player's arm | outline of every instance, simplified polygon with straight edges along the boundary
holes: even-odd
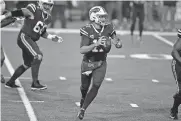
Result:
[[[22,8],[17,10],[10,11],[5,14],[1,16],[1,20],[3,20],[10,17],[27,17],[31,19],[35,18],[34,17],[34,14],[36,10],[36,6],[33,4],[29,4],[26,8]]]
[[[174,43],[173,49],[171,54],[174,59],[179,63],[181,64],[181,55],[178,53],[181,52],[181,38],[178,38],[178,39],[175,44]]]
[[[112,41],[112,42],[115,46],[117,48],[121,48],[122,46],[122,42],[118,36],[117,36],[115,31],[113,31],[113,32],[110,37],[111,37]]]
[[[55,35],[49,34],[46,30],[46,29],[42,32],[41,37],[42,37],[46,39],[49,39],[55,42],[58,42],[59,43],[63,41],[62,37]]]
[[[2,22],[1,20],[1,28],[2,28],[10,24],[15,22],[17,20],[14,18],[6,18],[8,19],[4,19]]]
[[[89,41],[91,41],[89,39],[91,38],[86,37],[88,36],[82,35],[81,38],[80,51],[81,54],[85,54],[93,50],[94,48],[98,46],[98,44],[96,43],[89,45]]]
[[[8,12],[6,14],[2,15],[1,20],[3,20],[10,17],[33,17],[34,16],[32,12],[26,8],[21,8],[23,9],[20,9]]]

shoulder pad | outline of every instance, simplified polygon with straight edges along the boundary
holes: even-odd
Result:
[[[181,37],[181,29],[178,29],[178,34],[177,34],[180,39]]]
[[[89,36],[89,31],[91,27],[90,24],[88,24],[80,28],[80,35],[83,36],[81,35]]]
[[[37,8],[36,5],[31,3],[32,4],[28,4],[26,8],[32,12],[32,13],[36,13],[35,12]]]

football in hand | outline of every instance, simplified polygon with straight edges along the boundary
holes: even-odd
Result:
[[[108,53],[110,51],[112,43],[111,45],[111,39],[105,36],[102,36],[102,43],[101,47],[104,51],[104,52]]]

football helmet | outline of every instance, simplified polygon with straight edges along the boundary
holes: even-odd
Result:
[[[107,24],[108,22],[108,14],[104,8],[100,6],[95,6],[91,8],[89,12],[89,17],[90,21],[94,22],[100,25],[104,25],[103,26]]]
[[[4,0],[0,0],[1,8],[0,10],[1,16],[5,10],[6,5],[5,4]]]
[[[38,5],[39,3],[39,5],[42,10],[47,12],[50,13],[53,7],[54,3],[54,1],[52,0],[39,0]]]

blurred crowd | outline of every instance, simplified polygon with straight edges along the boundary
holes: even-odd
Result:
[[[71,22],[78,21],[88,21],[88,12],[90,8],[96,5],[99,5],[103,7],[107,10],[109,16],[108,17],[116,26],[119,29],[129,29],[130,27],[132,12],[132,5],[133,7],[132,1],[81,1],[73,0],[71,1],[55,1],[55,3],[52,12],[52,22],[50,26],[51,28],[55,27],[55,22],[59,21],[62,28],[67,28],[67,24]],[[176,27],[176,24],[180,22],[181,24],[181,1],[176,2],[178,1],[171,0],[173,1],[145,1],[144,4],[145,12],[144,29],[147,30],[153,30],[158,29],[161,31],[168,30],[174,31]],[[11,10],[13,8],[20,8],[24,7],[29,3],[33,3],[31,2],[37,3],[37,1],[6,1],[6,5],[7,9]]]

